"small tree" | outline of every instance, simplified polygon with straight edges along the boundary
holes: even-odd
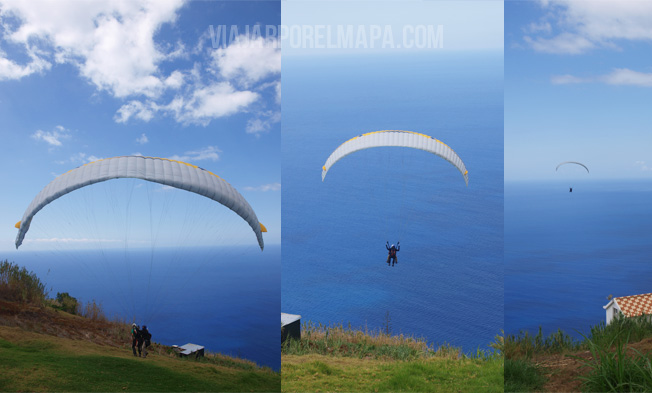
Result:
[[[78,314],[79,303],[77,299],[71,296],[66,292],[62,293],[58,292],[57,295],[56,300],[59,305],[63,311],[73,314]]]

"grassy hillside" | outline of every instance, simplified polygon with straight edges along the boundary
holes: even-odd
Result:
[[[225,366],[191,360],[182,360],[163,354],[152,353],[146,358],[134,358],[128,347],[119,348],[95,344],[89,341],[68,339],[30,332],[15,327],[0,326],[0,391],[216,391],[278,391],[280,387],[280,375],[267,369],[260,369],[243,363],[239,365],[235,363]]]
[[[55,299],[48,298],[44,285],[34,274],[7,261],[0,261],[0,391],[190,391],[269,392],[280,391],[280,375],[267,368],[261,368],[249,361],[211,353],[199,360],[178,358],[171,348],[153,342],[148,358],[133,357],[131,347],[130,325],[124,322],[107,320],[100,306],[93,302],[83,305],[67,293],[58,293]]]
[[[503,392],[503,361],[498,352],[490,353],[479,352],[474,356],[466,356],[460,350],[449,346],[431,347],[423,340],[380,332],[365,332],[339,326],[327,327],[303,324],[301,341],[291,340],[282,347],[282,392],[320,391],[334,391],[351,392],[360,391],[383,392],[413,391],[424,392]]]

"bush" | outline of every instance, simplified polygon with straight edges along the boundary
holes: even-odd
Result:
[[[80,305],[77,299],[71,296],[66,292],[62,293],[57,293],[56,301],[58,308],[62,310],[71,314],[78,314],[79,309]]]
[[[43,305],[47,295],[45,288],[45,284],[41,282],[33,272],[28,272],[26,268],[21,268],[17,265],[6,260],[0,263],[0,299],[25,303],[29,303],[39,305]]]
[[[546,380],[537,366],[530,361],[525,359],[505,359],[504,382],[504,392],[532,392],[541,390]]]
[[[108,321],[108,320],[102,308],[101,304],[96,303],[94,299],[93,301],[87,302],[84,306],[80,303],[78,306],[78,310],[79,310],[78,314],[86,318],[97,321]]]

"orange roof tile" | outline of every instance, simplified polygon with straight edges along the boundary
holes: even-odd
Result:
[[[625,316],[630,317],[637,316],[643,314],[652,314],[652,293],[646,293],[648,294],[632,295],[633,296],[618,297],[614,299],[618,305],[621,311]]]

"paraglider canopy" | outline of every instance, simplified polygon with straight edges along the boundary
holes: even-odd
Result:
[[[188,163],[164,158],[137,156],[121,156],[92,162],[71,170],[59,176],[47,185],[31,202],[20,221],[15,225],[19,230],[15,241],[16,249],[21,245],[35,214],[53,201],[60,197],[83,187],[108,180],[122,178],[135,178],[157,183],[195,193],[213,200],[225,206],[236,213],[249,224],[256,235],[261,251],[264,247],[262,232],[266,232],[266,228],[258,220],[255,213],[249,204],[235,188],[214,173]]]
[[[466,184],[468,187],[468,172],[460,157],[448,146],[444,143],[430,136],[423,134],[410,131],[390,130],[384,130],[367,133],[357,136],[341,144],[328,158],[322,168],[322,180],[323,182],[328,171],[337,161],[350,154],[364,149],[387,146],[401,147],[405,147],[423,150],[445,159],[458,169],[463,176]]]
[[[589,172],[590,174],[588,167],[587,168],[584,164],[577,162],[571,161],[567,161],[559,164],[558,165],[556,168],[556,172],[561,166],[568,164],[573,164],[581,166],[585,168],[588,174]]]

